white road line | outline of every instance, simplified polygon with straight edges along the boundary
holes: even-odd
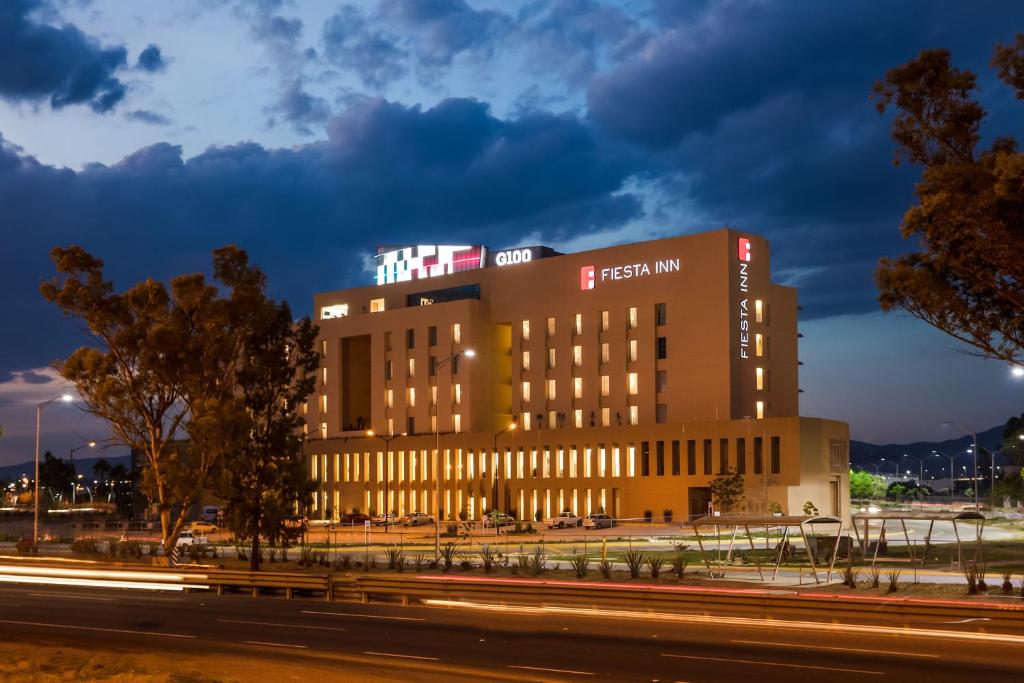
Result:
[[[245,624],[266,626],[290,628],[307,629],[335,631],[347,631],[348,629],[339,627],[321,626],[293,624],[255,621],[225,619],[218,619],[218,623],[224,623]]]
[[[409,655],[394,653],[388,653],[369,651],[364,651],[363,654],[369,655],[391,657],[409,659],[435,661],[439,661],[439,658],[435,657]]]
[[[307,649],[308,646],[303,645],[287,644],[269,642],[257,641],[244,641],[244,643],[249,644],[266,646],[299,649]]]
[[[191,635],[121,629],[83,626],[77,625],[58,624],[0,619],[0,623],[19,625],[46,627],[62,629],[79,630],[98,632],[123,633],[153,636],[191,639],[195,639],[196,635]]]
[[[886,675],[885,672],[868,670],[805,665],[756,660],[749,660],[729,658],[721,658],[701,656],[683,655],[665,653],[661,653],[662,658],[663,657],[736,663],[804,669],[843,672],[876,675]]]
[[[938,654],[930,654],[899,652],[886,650],[865,649],[825,646],[769,642],[770,641],[736,640],[731,640],[732,643],[742,644],[763,645],[775,647],[783,647],[803,649],[833,651],[851,652],[910,657],[929,658],[939,658]]]
[[[50,592],[52,593],[30,593],[27,595],[38,597],[52,597],[99,601],[106,601],[111,602],[115,601],[114,598],[90,596],[73,594]]]
[[[327,612],[321,611],[302,610],[301,613],[305,614],[320,615],[342,616],[362,618],[384,620],[415,621],[425,621],[425,618],[403,617],[376,615],[353,613]]]
[[[959,620],[953,621],[938,622],[936,623],[951,624],[961,624],[980,621],[990,621],[990,618],[981,617],[983,618],[967,618]]]
[[[579,675],[596,675],[592,672],[588,672],[572,670],[567,670],[552,668],[527,666],[521,665],[509,665],[508,668],[535,671],[541,671]]]

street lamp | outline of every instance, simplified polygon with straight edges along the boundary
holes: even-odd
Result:
[[[440,492],[439,469],[440,450],[439,425],[435,421],[435,451],[432,465],[433,489],[433,509],[435,520],[435,562],[440,561]],[[461,355],[471,358],[475,357],[476,353],[473,349],[466,349],[453,353],[435,364],[435,373],[439,376],[440,370],[443,366],[452,362]]]
[[[517,423],[514,419],[505,427],[493,435],[494,447],[493,451],[495,455],[496,463],[494,469],[494,483],[492,503],[492,511],[500,511],[498,502],[499,490],[499,483],[502,466],[501,458],[497,446],[498,437],[508,431],[515,431],[518,427]],[[495,517],[495,529],[498,530],[497,521]],[[507,507],[503,502],[502,507]]]
[[[954,464],[955,456],[937,450],[933,450],[931,455],[938,457],[944,456],[949,458],[949,473],[950,483],[949,487],[950,493],[950,502],[952,507],[955,486],[954,471]]]
[[[919,476],[917,481],[919,498],[923,510],[923,497],[921,488],[923,484],[923,460],[907,454],[903,454],[903,458],[913,460],[917,462],[919,466]],[[908,476],[910,472],[908,469]]]
[[[1015,377],[1024,377],[1024,366],[1014,365],[1011,369],[1011,374]]]
[[[74,400],[72,394],[64,394],[47,400],[36,405],[35,457],[34,508],[33,535],[33,544],[38,543],[39,539],[38,529],[39,515],[39,467],[40,433],[41,415],[42,409],[58,400],[68,404]]]
[[[366,436],[371,438],[375,436],[385,442],[385,454],[384,491],[384,519],[385,533],[388,533],[389,516],[390,512],[389,484],[391,465],[391,453],[389,447],[389,443],[401,435],[390,435],[388,436],[375,434],[374,430],[371,429],[366,431]]]
[[[70,464],[72,469],[73,477],[74,477],[75,472],[74,467],[74,461],[73,459],[75,451],[85,448],[96,448],[96,441],[90,441],[70,449]],[[73,507],[76,503],[77,481],[73,478],[72,498]]]
[[[978,509],[978,472],[977,453],[978,449],[977,438],[977,434],[967,429],[962,425],[952,420],[946,420],[942,424],[957,426],[968,435],[972,437],[973,442],[974,470],[974,478],[973,488],[975,509]]]

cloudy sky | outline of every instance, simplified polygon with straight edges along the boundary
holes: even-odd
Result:
[[[987,66],[994,46],[1024,27],[1024,4],[1017,2],[882,2],[635,0],[363,0],[181,0],[167,4],[124,0],[2,0],[0,8],[0,298],[4,310],[0,354],[0,465],[31,457],[34,403],[61,392],[61,381],[47,366],[83,341],[78,328],[41,300],[37,285],[53,273],[47,254],[52,245],[79,243],[104,259],[118,284],[206,269],[212,247],[237,242],[268,272],[274,293],[308,314],[313,292],[369,282],[362,260],[377,242],[482,243],[494,248],[535,242],[573,251],[732,225],[770,238],[777,280],[800,287],[802,314],[802,413],[848,420],[856,438],[884,442],[952,437],[939,423],[950,417],[982,430],[1021,412],[1024,383],[1014,382],[1003,365],[966,356],[947,338],[906,317],[879,313],[871,276],[878,258],[906,250],[897,230],[918,170],[893,166],[888,124],[868,100],[872,82],[924,49],[946,47],[958,65],[979,73],[980,97],[990,114],[983,132],[1023,136],[1022,104],[997,83]],[[44,447],[60,453],[103,430],[73,407],[53,405],[45,410]]]

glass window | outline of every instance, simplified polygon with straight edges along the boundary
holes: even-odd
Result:
[[[632,362],[637,361],[638,357],[638,340],[629,340],[628,353],[628,360]]]
[[[772,435],[770,443],[770,456],[771,460],[770,465],[772,474],[779,474],[780,470],[781,452],[780,437]]]
[[[461,414],[453,414],[453,431],[457,433],[462,432],[461,418]]]
[[[530,320],[522,320],[522,339],[527,342],[530,338]]]
[[[680,465],[681,467],[680,456],[680,440],[672,440],[672,476],[679,476],[681,472]]]
[[[611,464],[611,476],[616,477],[621,476],[620,453],[620,448],[616,445],[612,447]]]
[[[664,476],[665,472],[665,454],[664,441],[656,441],[656,466],[655,470],[656,476]]]
[[[557,411],[548,411],[548,429],[556,429],[558,426]]]
[[[631,395],[638,395],[638,373],[632,372],[628,374],[628,393]]]
[[[437,373],[437,356],[430,356],[429,359],[428,365],[429,377],[435,377]]]
[[[555,334],[555,317],[548,317],[546,321],[547,327],[547,336],[552,338]]]
[[[656,373],[656,390],[658,393],[662,393],[666,391],[667,387],[667,371],[663,370],[657,370]]]
[[[385,351],[389,351],[392,349],[392,345],[391,338],[392,336],[390,331],[387,331],[384,333]]]
[[[530,370],[530,351],[522,351],[522,370]]]
[[[656,346],[656,356],[658,360],[662,360],[667,359],[667,338],[663,336],[657,337]]]
[[[741,437],[737,439],[736,448],[736,471],[741,474],[746,474],[746,442],[745,438]]]
[[[601,375],[601,396],[609,396],[610,392],[610,377],[607,375]]]
[[[430,326],[428,329],[428,346],[437,346],[437,326]]]
[[[638,406],[629,406],[629,425],[638,425],[639,421],[639,415]]]
[[[583,428],[583,413],[582,409],[574,409],[574,423],[576,428]]]
[[[760,323],[764,322],[764,306],[762,300],[757,299],[754,303],[755,313],[755,322]]]
[[[411,416],[407,418],[407,434],[416,434],[415,422],[415,418]]]
[[[666,303],[657,303],[655,306],[655,317],[657,326],[664,326],[667,322],[667,318]]]
[[[408,376],[411,378],[415,376],[415,358],[408,358]]]
[[[719,452],[719,474],[729,474],[729,440],[725,438],[720,439]]]
[[[583,397],[583,379],[580,377],[573,377],[574,393],[574,398],[578,399]]]
[[[393,368],[391,360],[385,360],[385,380],[391,380],[393,375]]]
[[[695,440],[687,440],[687,471],[688,475],[696,475],[696,444]]]
[[[457,404],[461,404],[462,400],[462,396],[461,383],[457,383],[453,385],[454,401]]]
[[[385,309],[385,298],[378,298],[370,301],[370,313],[383,312]]]
[[[637,328],[638,324],[638,309],[635,307],[630,307],[628,313],[628,325],[629,329],[633,329]]]
[[[756,419],[764,419],[764,401],[756,401]]]
[[[454,323],[452,326],[452,331],[453,343],[461,343],[461,323]]]
[[[627,450],[627,476],[631,477],[635,476],[635,463],[636,455],[635,448],[631,443]]]
[[[601,330],[606,332],[609,328],[609,311],[601,311]]]
[[[546,383],[547,399],[550,400],[554,400],[556,397],[556,380],[552,379],[548,379]]]
[[[547,365],[548,369],[554,369],[556,366],[556,349],[552,348],[548,350],[548,361]]]
[[[610,410],[607,406],[601,409],[601,422],[602,426],[610,426]]]
[[[645,477],[650,476],[650,461],[649,442],[643,441],[641,444],[641,455],[640,459],[641,465],[641,476]]]
[[[409,407],[415,407],[415,399],[416,395],[415,388],[411,387],[407,389],[407,401]]]
[[[575,334],[580,335],[582,334],[582,314],[576,313],[574,319],[574,328]]]
[[[764,350],[763,335],[758,332],[755,336],[755,353],[757,357],[762,357]]]
[[[411,349],[415,348],[415,329],[407,329],[406,334],[406,348]]]
[[[756,389],[760,391],[764,389],[764,369],[760,367],[755,369],[756,385]]]
[[[437,405],[437,385],[433,385],[430,387],[431,399],[431,405]]]
[[[664,424],[668,422],[667,415],[667,404],[661,403],[656,404],[656,423],[660,424]]]
[[[582,345],[575,345],[573,348],[573,363],[574,367],[581,367],[583,358],[582,353]]]
[[[609,343],[605,342],[601,344],[601,363],[610,363],[610,352]]]
[[[530,402],[530,381],[522,381],[522,398],[523,402]],[[526,416],[528,422],[529,415]]]
[[[762,474],[763,470],[763,441],[762,437],[754,437],[754,474]]]
[[[712,439],[703,439],[703,470],[705,475],[712,475]]]

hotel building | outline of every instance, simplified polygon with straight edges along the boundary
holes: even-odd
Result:
[[[798,515],[809,500],[824,514],[845,514],[848,503],[848,426],[838,421],[799,417],[797,291],[771,282],[769,243],[757,236],[726,229],[571,254],[536,247],[492,251],[480,246],[416,246],[379,249],[376,285],[315,295],[323,361],[315,395],[305,404],[309,471],[318,484],[310,516],[322,518],[350,511],[435,514],[433,470],[437,453],[441,519],[455,519],[462,510],[475,520],[494,506],[524,520],[569,509],[580,515],[602,511],[619,518],[672,515],[675,521],[708,513],[711,481],[723,473],[740,472],[745,495],[730,511],[760,513],[775,509]]]

